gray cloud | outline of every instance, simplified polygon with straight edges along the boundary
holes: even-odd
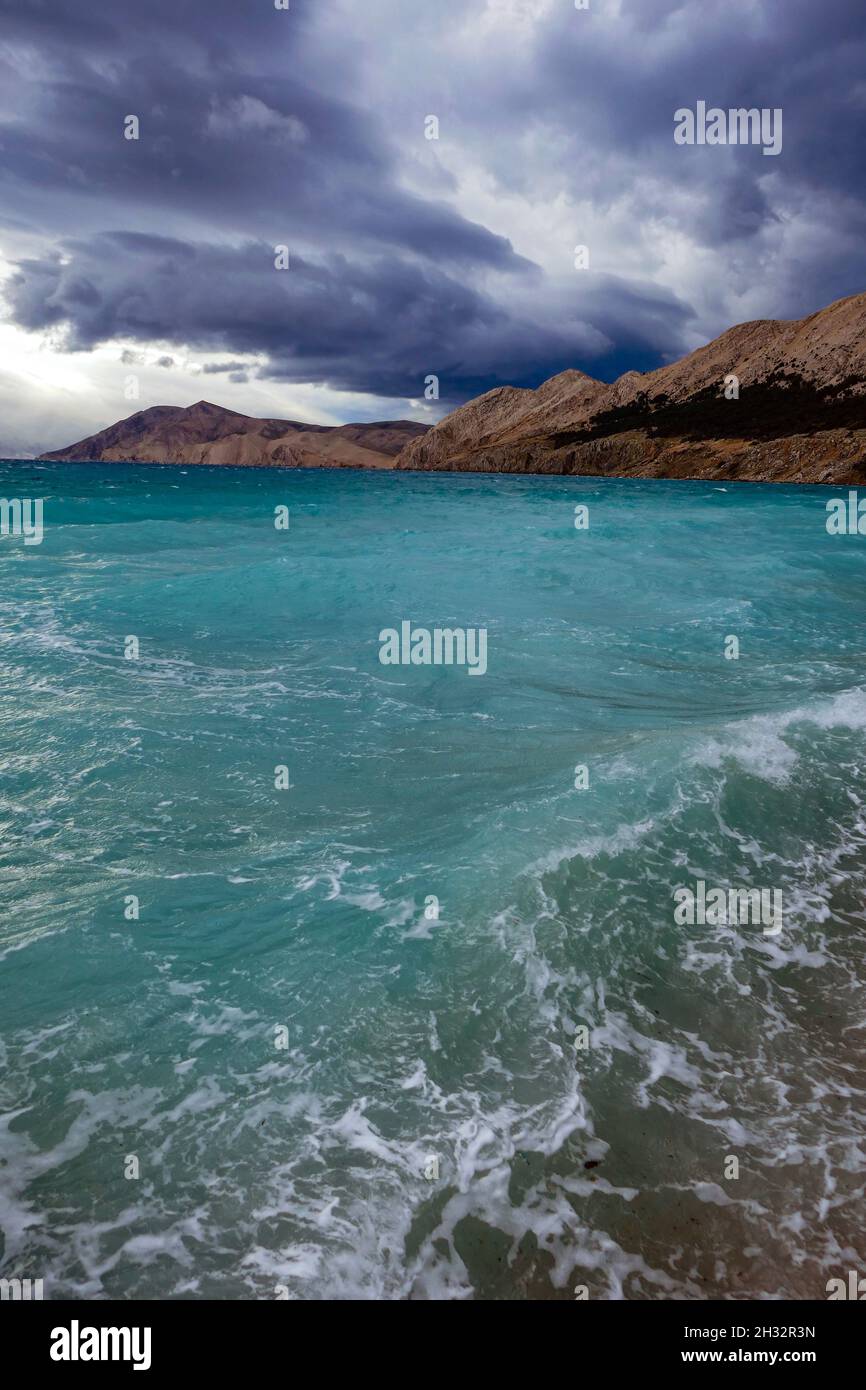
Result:
[[[462,399],[492,383],[523,382],[561,370],[572,361],[576,349],[603,370],[613,344],[627,324],[634,355],[654,359],[663,339],[686,312],[668,296],[631,293],[620,283],[597,286],[589,320],[556,326],[563,307],[550,302],[542,285],[532,288],[532,315],[517,312],[434,265],[409,258],[373,257],[361,262],[337,254],[315,262],[294,256],[287,271],[275,269],[273,248],[258,242],[235,248],[189,243],[137,233],[113,233],[67,245],[65,258],[22,262],[6,293],[15,321],[32,331],[64,326],[70,351],[84,351],[115,338],[191,343],[201,350],[219,351],[228,341],[238,351],[266,356],[268,363],[259,373],[275,380],[322,382],[342,390],[403,397],[422,394],[427,374],[438,374],[445,399]],[[244,370],[239,363],[214,363],[208,371]]]
[[[226,361],[204,365],[201,369],[202,373],[207,375],[247,373],[249,369],[245,363],[238,361]]]

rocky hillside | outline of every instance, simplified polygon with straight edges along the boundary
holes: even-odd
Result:
[[[842,300],[798,322],[760,321],[739,325],[678,362],[649,373],[628,372],[610,386],[576,371],[563,372],[534,391],[500,387],[458,409],[428,432],[405,445],[395,464],[399,468],[848,483],[866,482],[866,293]]]
[[[42,456],[55,461],[126,461],[239,466],[348,466],[372,468],[389,468],[405,445],[426,433],[427,426],[406,421],[383,422],[327,427],[292,421],[254,418],[201,401],[190,407],[153,407],[139,412],[80,442]]]

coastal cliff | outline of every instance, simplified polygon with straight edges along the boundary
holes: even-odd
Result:
[[[499,387],[456,410],[423,436],[408,443],[396,460],[397,469],[514,472],[856,484],[866,481],[866,295],[860,293],[797,322],[759,321],[739,325],[676,363],[645,374],[630,371],[610,385],[573,370],[554,377],[534,391]]]

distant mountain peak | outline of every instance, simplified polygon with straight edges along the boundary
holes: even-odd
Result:
[[[203,399],[188,407],[152,406],[68,447],[41,455],[53,461],[182,463],[231,466],[342,467],[388,468],[405,445],[427,431],[428,425],[407,421],[391,421],[328,427],[285,420],[250,417]]]

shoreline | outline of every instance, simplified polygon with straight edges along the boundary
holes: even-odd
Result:
[[[59,459],[39,457],[26,459],[10,458],[0,459],[0,464],[52,467],[110,467],[161,468],[223,472],[263,471],[277,473],[352,473],[370,475],[407,475],[413,477],[449,477],[542,478],[548,480],[573,480],[678,483],[705,483],[727,487],[743,486],[853,488],[866,485],[866,464],[862,480],[843,478],[830,480],[774,478],[733,478],[721,475],[637,473],[631,472],[565,472],[561,471],[469,468],[459,469],[375,467],[353,464],[309,465],[292,465],[266,463],[233,463],[229,464],[193,463],[187,461]]]

